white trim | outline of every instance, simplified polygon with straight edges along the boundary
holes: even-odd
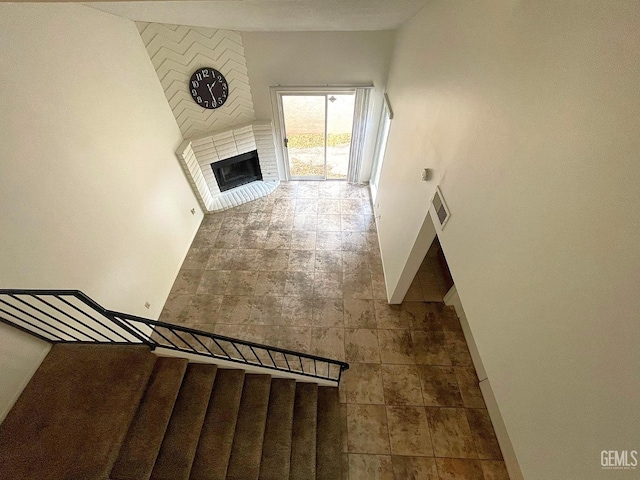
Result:
[[[455,284],[447,293],[444,298],[445,305],[453,306],[459,319],[472,359],[479,381],[479,386],[481,391],[502,452],[503,458],[511,480],[524,480],[509,436],[496,400],[490,383],[473,336]]]
[[[383,96],[384,96],[384,103],[389,113],[389,120],[392,120],[394,116],[391,106],[388,94],[386,91]]]
[[[478,350],[473,337],[455,285],[447,292],[444,298],[445,305],[453,306],[459,319],[472,359],[476,372],[480,381],[487,379],[487,375]]]

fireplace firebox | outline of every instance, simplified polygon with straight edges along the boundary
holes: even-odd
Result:
[[[223,192],[244,184],[263,179],[261,172],[257,150],[250,152],[210,164],[216,178],[220,191]]]

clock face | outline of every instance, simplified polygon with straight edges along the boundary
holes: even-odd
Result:
[[[189,85],[192,97],[197,104],[204,108],[211,109],[215,109],[220,107],[226,102],[229,93],[228,84],[224,76],[218,71],[210,67],[205,67],[195,71],[191,77]]]

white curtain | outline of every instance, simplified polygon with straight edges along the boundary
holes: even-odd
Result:
[[[360,174],[364,151],[364,142],[368,116],[369,112],[370,88],[356,88],[354,112],[354,118],[352,130],[347,179],[349,183],[355,184],[360,183]]]

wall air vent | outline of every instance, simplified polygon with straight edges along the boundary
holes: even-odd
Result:
[[[437,187],[432,202],[432,204],[437,215],[441,228],[443,228],[447,222],[450,216],[450,212],[445,203],[441,192],[439,187]]]

